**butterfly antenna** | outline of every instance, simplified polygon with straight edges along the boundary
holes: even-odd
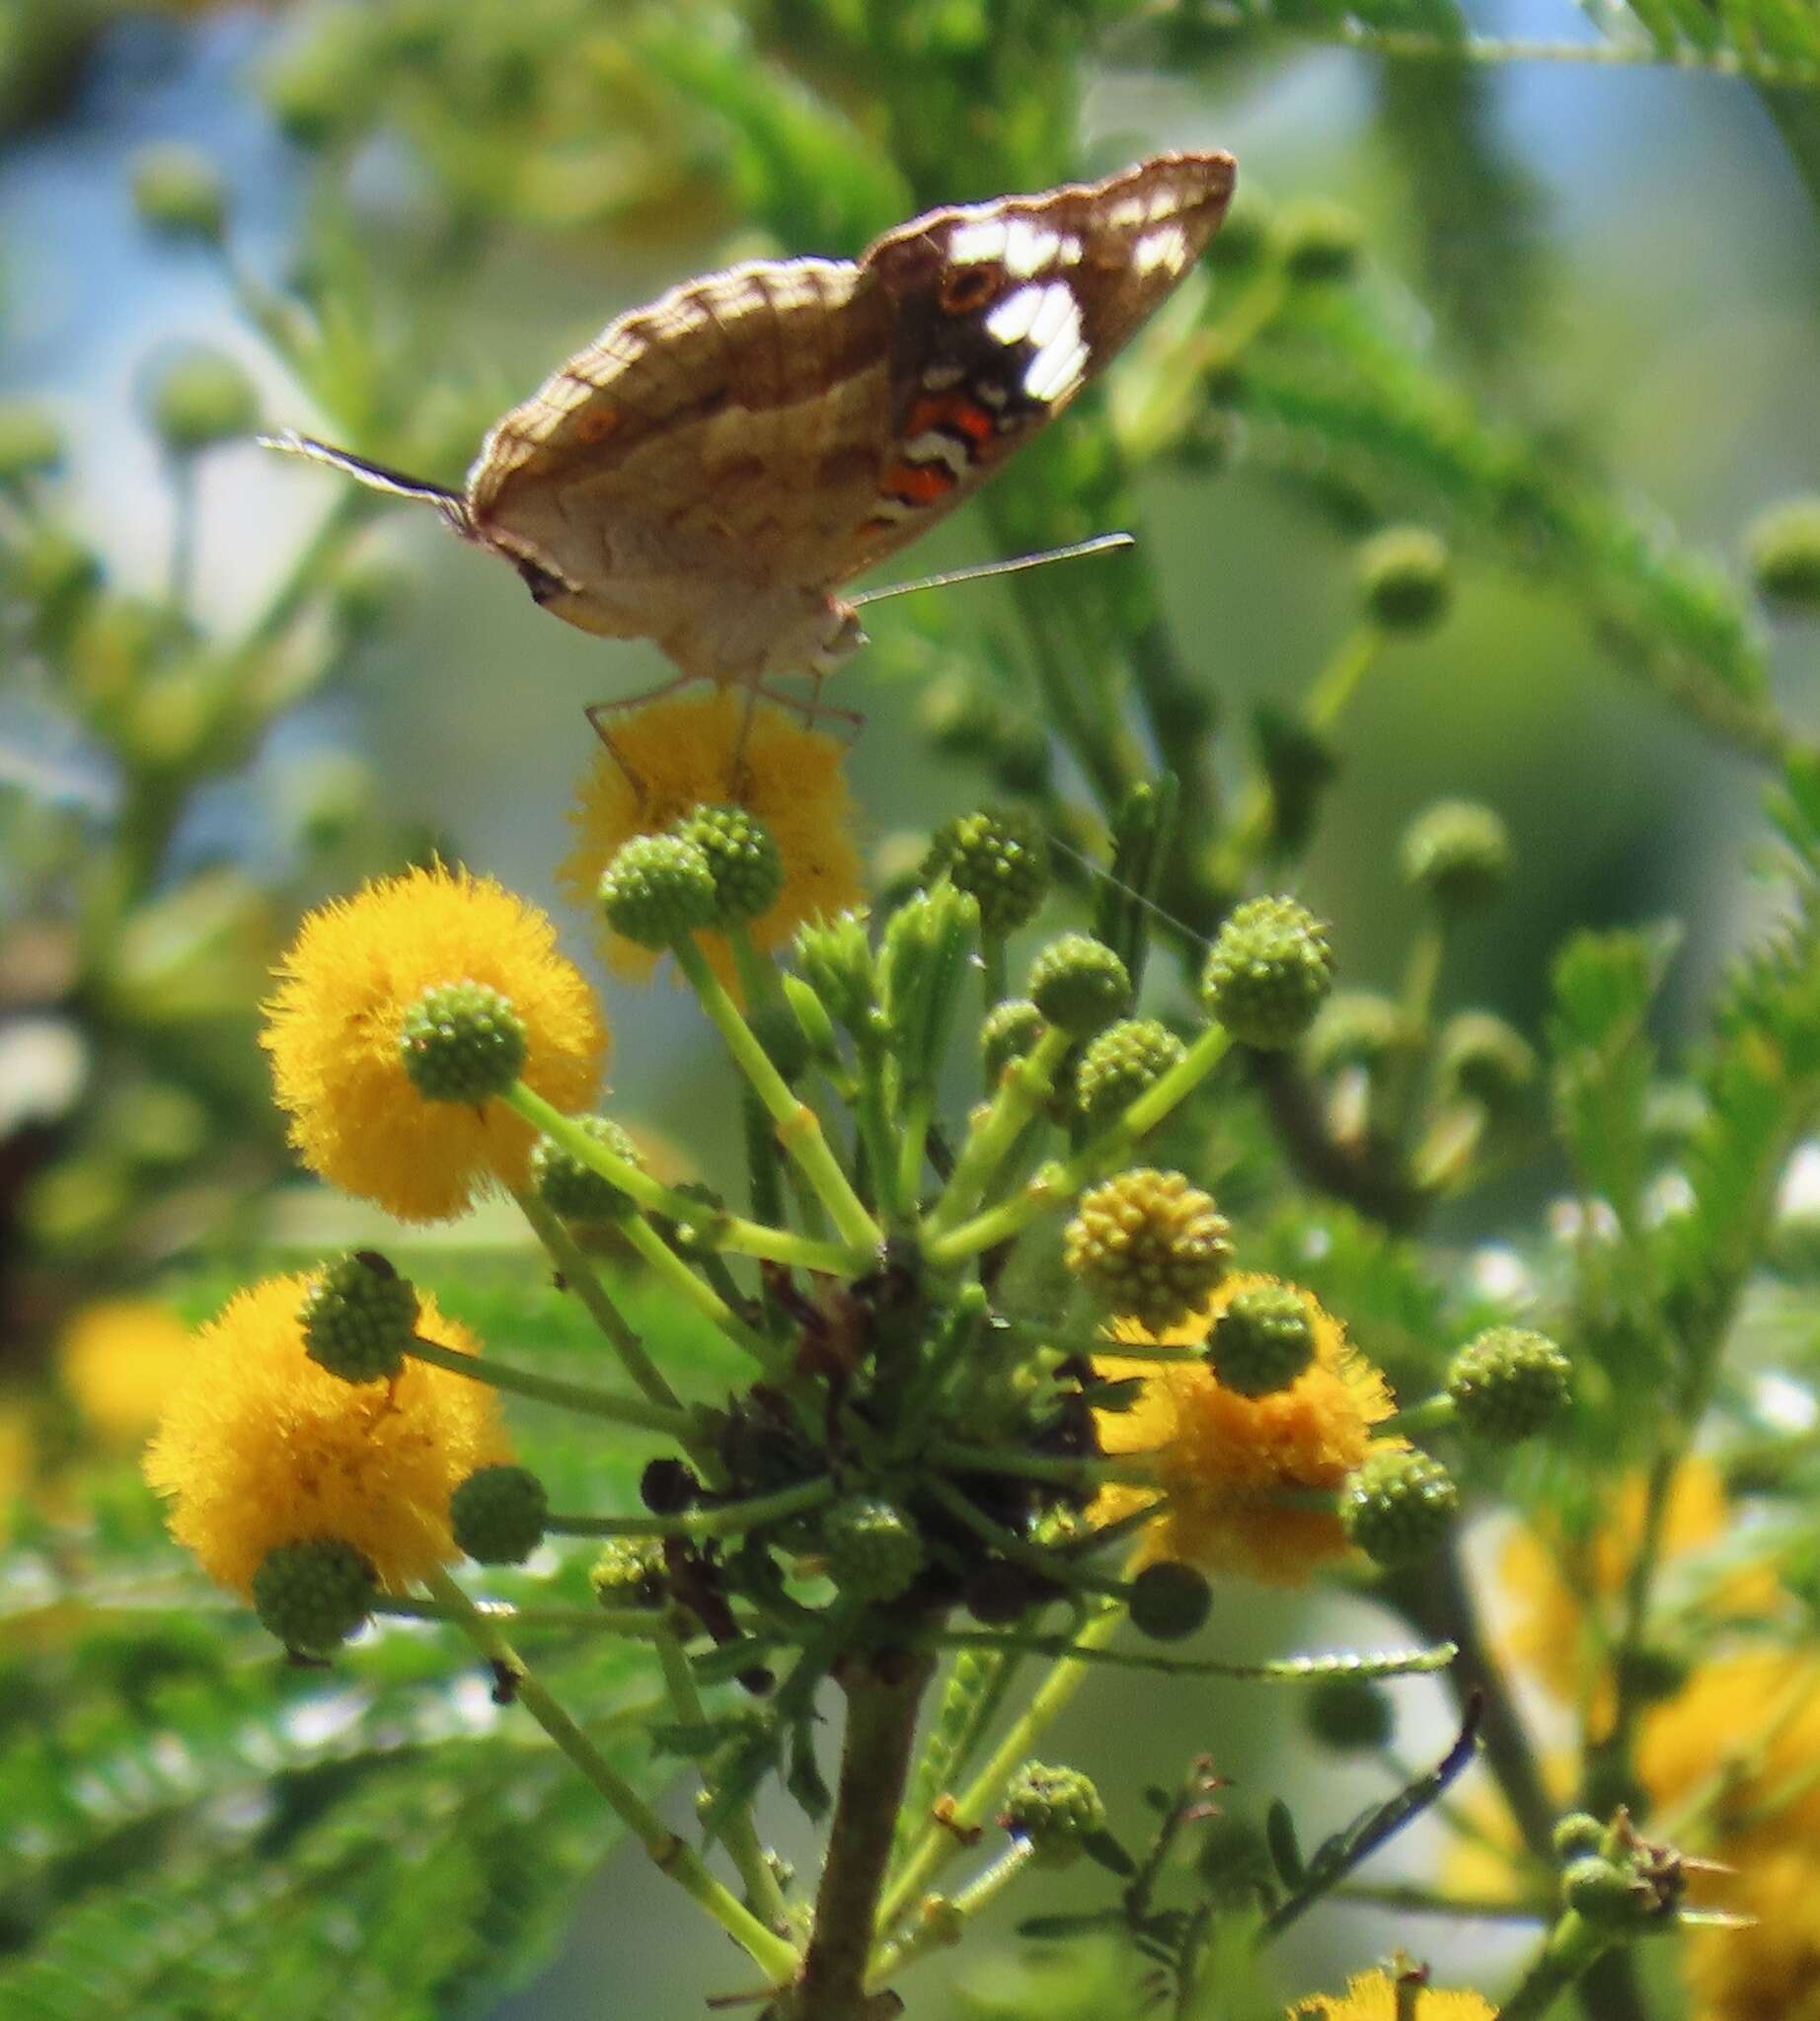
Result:
[[[864,592],[847,600],[856,608],[891,597],[993,577],[1008,575],[1055,562],[1075,560],[1136,546],[1133,535],[1118,531],[1098,536],[1077,543],[1017,558],[967,566]]]
[[[472,526],[466,501],[460,492],[366,460],[289,429],[278,434],[257,437],[259,446],[320,463],[355,480],[369,489],[435,505],[460,534],[470,534]]]

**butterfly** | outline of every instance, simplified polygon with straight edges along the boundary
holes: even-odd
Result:
[[[491,429],[460,492],[409,477],[294,433],[270,445],[329,465],[374,488],[434,504],[459,536],[511,561],[540,606],[592,635],[652,639],[686,678],[759,689],[783,673],[825,674],[863,641],[858,613],[837,591],[949,513],[1069,404],[1175,289],[1222,221],[1235,184],[1232,156],[1210,152],[1159,155],[1100,181],[929,211],[877,239],[855,261],[753,261],[685,283],[618,319]]]

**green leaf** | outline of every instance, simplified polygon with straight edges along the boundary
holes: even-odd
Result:
[[[1273,1799],[1265,1814],[1264,1827],[1266,1844],[1275,1870],[1285,1887],[1293,1891],[1304,1886],[1309,1875],[1300,1850],[1293,1816],[1281,1798]]]
[[[1128,1879],[1135,1877],[1138,1871],[1136,1863],[1114,1835],[1103,1830],[1087,1835],[1081,1842],[1082,1850],[1100,1866],[1121,1878]]]

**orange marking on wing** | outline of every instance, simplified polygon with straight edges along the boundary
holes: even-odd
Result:
[[[905,433],[914,436],[932,427],[952,426],[975,444],[983,443],[995,433],[996,423],[992,412],[962,390],[923,395],[912,406],[905,420]]]
[[[585,446],[594,446],[608,438],[620,424],[623,415],[617,409],[603,405],[582,410],[573,417],[572,430],[575,439]]]
[[[930,503],[943,496],[956,482],[954,474],[944,464],[916,465],[900,462],[885,472],[881,487],[885,491],[913,503]]]

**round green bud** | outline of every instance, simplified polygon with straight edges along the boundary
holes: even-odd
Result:
[[[456,1487],[450,1499],[450,1524],[455,1542],[468,1556],[483,1564],[507,1565],[522,1563],[543,1539],[548,1514],[548,1495],[542,1482],[529,1468],[502,1462],[478,1468]]]
[[[1155,1018],[1125,1018],[1106,1027],[1089,1043],[1075,1072],[1075,1094],[1080,1110],[1093,1127],[1108,1125],[1136,1099],[1185,1057],[1186,1047],[1180,1039]]]
[[[304,1296],[299,1313],[306,1356],[330,1373],[353,1384],[389,1380],[399,1373],[416,1331],[420,1304],[414,1286],[379,1252],[361,1249],[341,1257],[315,1274]]]
[[[631,1210],[633,1203],[619,1187],[549,1137],[541,1137],[532,1151],[531,1171],[536,1190],[543,1203],[564,1220],[580,1223],[600,1223],[618,1220]],[[617,1158],[643,1169],[643,1160],[628,1132],[609,1117],[585,1114],[570,1119],[581,1132]]]
[[[1309,1733],[1323,1748],[1337,1754],[1377,1752],[1390,1744],[1395,1732],[1395,1709],[1390,1695],[1379,1683],[1367,1678],[1338,1675],[1323,1678],[1311,1685],[1303,1712]]]
[[[1034,1004],[1025,999],[1011,999],[994,1006],[981,1023],[980,1044],[988,1081],[995,1086],[1013,1060],[1027,1057],[1047,1028],[1046,1021]]]
[[[375,88],[386,73],[362,9],[340,9],[317,16],[310,34],[288,43],[263,76],[265,100],[280,129],[293,144],[309,150],[323,149],[355,132],[365,123]]]
[[[424,1099],[480,1104],[511,1087],[526,1061],[527,1037],[524,1024],[507,997],[492,987],[469,980],[431,987],[406,1011],[399,1030],[399,1053],[407,1076]]]
[[[1403,834],[1400,854],[1405,881],[1422,892],[1443,912],[1460,913],[1481,909],[1502,894],[1512,868],[1509,834],[1501,818],[1490,808],[1469,801],[1445,800],[1434,804],[1413,819]]]
[[[1452,1476],[1442,1463],[1418,1449],[1385,1447],[1370,1455],[1349,1479],[1340,1502],[1340,1518],[1349,1539],[1377,1563],[1390,1568],[1409,1564],[1431,1553],[1443,1540],[1457,1514],[1460,1493]]]
[[[1482,1331],[1455,1354],[1448,1368],[1446,1386],[1462,1426],[1473,1435],[1501,1444],[1516,1443],[1538,1432],[1563,1412],[1569,1399],[1572,1370],[1569,1360],[1555,1342],[1539,1332],[1512,1326],[1497,1326]]]
[[[142,149],[131,162],[134,206],[142,222],[152,230],[171,237],[218,242],[224,234],[228,204],[226,186],[218,168],[206,153],[185,143],[161,143]]]
[[[1306,1371],[1314,1357],[1316,1344],[1313,1318],[1305,1295],[1290,1285],[1255,1285],[1236,1293],[1217,1317],[1207,1339],[1206,1358],[1217,1380],[1225,1387],[1250,1397],[1286,1389]]]
[[[1208,1820],[1200,1834],[1194,1868],[1216,1905],[1228,1909],[1248,1908],[1273,1896],[1277,1883],[1266,1834],[1256,1820],[1241,1811],[1223,1811]]]
[[[1677,1695],[1686,1685],[1696,1664],[1687,1648],[1658,1641],[1645,1641],[1621,1653],[1617,1665],[1618,1680],[1627,1699],[1641,1705],[1659,1704]]]
[[[1805,496],[1782,503],[1759,514],[1745,535],[1748,562],[1757,588],[1767,598],[1792,611],[1820,612],[1820,496]]]
[[[1385,632],[1415,633],[1431,629],[1445,614],[1452,600],[1453,581],[1450,552],[1439,536],[1420,527],[1388,527],[1361,545],[1356,563],[1359,593],[1368,618]]]
[[[875,977],[868,931],[868,914],[864,908],[804,924],[798,931],[794,943],[795,965],[816,994],[831,1018],[856,1036],[869,1035],[875,1005]]]
[[[1596,1926],[1624,1926],[1642,1920],[1654,1907],[1655,1893],[1624,1864],[1598,1854],[1585,1854],[1569,1862],[1561,1872],[1561,1895],[1562,1905]]]
[[[253,1579],[253,1602],[260,1620],[286,1648],[307,1655],[325,1655],[343,1643],[368,1619],[378,1589],[374,1567],[364,1554],[340,1538],[322,1537],[273,1547],[262,1561]]]
[[[1604,1844],[1607,1829],[1598,1818],[1587,1812],[1574,1812],[1563,1815],[1556,1823],[1553,1832],[1553,1845],[1556,1857],[1564,1863],[1598,1852]]]
[[[972,895],[979,905],[981,932],[994,936],[1006,935],[1032,920],[1046,899],[1051,879],[1049,843],[1039,820],[1024,808],[1010,807],[978,811],[952,819],[936,832],[920,872],[926,886],[946,875],[955,887]]]
[[[1278,234],[1286,269],[1293,279],[1308,282],[1331,282],[1349,278],[1357,266],[1364,241],[1363,223],[1356,212],[1341,204],[1319,198],[1307,198],[1286,206],[1281,215]]]
[[[669,1575],[662,1545],[657,1538],[624,1537],[610,1539],[603,1547],[590,1571],[590,1585],[603,1608],[630,1608],[650,1610],[662,1608],[669,1594]]]
[[[1182,1640],[1201,1629],[1211,1610],[1211,1592],[1206,1578],[1192,1566],[1173,1560],[1159,1560],[1144,1567],[1129,1586],[1128,1610],[1134,1628],[1154,1640]]]
[[[898,1598],[919,1575],[927,1559],[922,1538],[911,1519],[890,1503],[872,1497],[854,1497],[833,1506],[823,1519],[821,1536],[830,1578],[846,1598],[868,1603],[883,1603]]]
[[[102,562],[92,550],[62,527],[40,524],[29,530],[11,561],[10,583],[22,603],[34,611],[39,636],[55,636],[78,615],[105,578]]]
[[[677,834],[637,836],[621,847],[608,865],[598,888],[598,899],[610,929],[641,945],[658,950],[716,923],[720,903],[713,869],[702,848]]]
[[[1202,992],[1210,1012],[1238,1042],[1264,1051],[1293,1046],[1311,1024],[1331,989],[1332,963],[1326,926],[1297,901],[1286,897],[1261,897],[1240,904],[1222,926],[1203,971]]]
[[[1035,1864],[1048,1867],[1068,1866],[1080,1856],[1084,1842],[1106,1830],[1106,1811],[1094,1781],[1079,1770],[1030,1760],[1016,1771],[1008,1785],[1000,1822],[1008,1832],[1030,1842]]]
[[[1404,1035],[1402,1013],[1393,1000],[1379,993],[1362,991],[1337,992],[1326,1002],[1310,1027],[1304,1042],[1309,1065],[1319,1075],[1334,1075],[1350,1069],[1373,1069],[1401,1047]]]
[[[1051,1024],[1077,1038],[1091,1038],[1128,1010],[1134,992],[1124,961],[1110,948],[1087,934],[1070,932],[1041,949],[1029,971],[1028,996]]]
[[[51,474],[61,466],[64,456],[64,438],[53,416],[41,406],[21,399],[0,400],[0,484],[18,484]]]
[[[252,433],[258,422],[259,404],[252,380],[237,361],[218,351],[196,345],[169,359],[156,372],[148,386],[147,415],[166,448],[175,455],[190,456]]]
[[[1120,1173],[1084,1193],[1063,1236],[1065,1267],[1101,1306],[1114,1314],[1133,1317],[1155,1332],[1175,1326],[1204,1307],[1231,1264],[1230,1227],[1208,1194],[1191,1186],[1182,1173],[1142,1167]]]
[[[1437,1073],[1443,1089],[1479,1104],[1495,1115],[1510,1111],[1533,1085],[1539,1068],[1535,1052],[1521,1034],[1501,1018],[1485,1011],[1468,1010],[1456,1014],[1444,1026],[1437,1043]]]
[[[769,830],[746,810],[735,805],[703,805],[677,823],[670,832],[695,845],[706,858],[717,890],[717,924],[722,927],[756,919],[774,906],[785,882],[785,867],[779,848]]]

